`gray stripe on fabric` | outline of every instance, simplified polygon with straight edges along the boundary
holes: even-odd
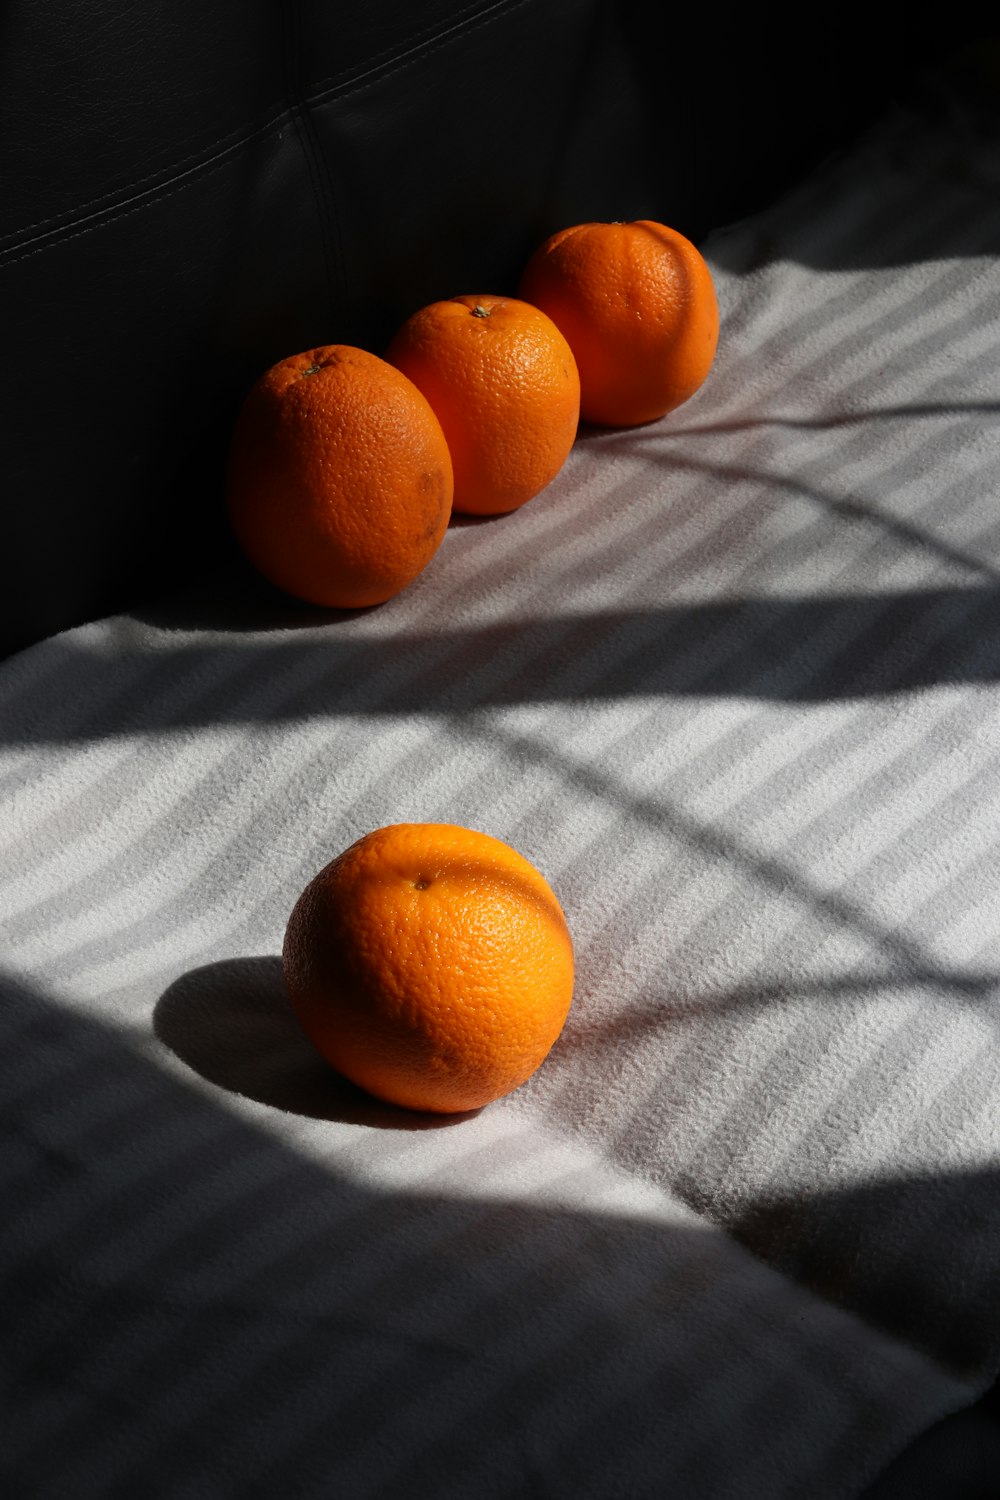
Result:
[[[927,966],[920,951],[901,941],[898,935],[890,929],[882,937],[876,929],[872,930],[870,921],[862,917],[860,910],[847,903],[842,896],[831,892],[824,892],[821,898],[824,909],[852,928],[861,920],[863,931],[872,933],[877,940],[889,942],[889,952],[901,952],[908,959],[905,967],[926,974],[928,978],[935,976],[946,982],[951,979],[946,970],[938,969],[936,965]],[[785,877],[780,873],[781,867],[768,860],[762,865],[759,859],[751,858],[751,867],[758,875],[769,868],[774,870],[779,891],[786,887]],[[691,832],[696,842],[705,836],[705,829],[694,827]],[[677,818],[667,815],[665,823],[673,831],[677,830]],[[658,880],[655,872],[650,878],[649,884],[654,887]],[[727,846],[731,855],[734,851],[730,841]],[[656,812],[663,819],[662,809],[657,808]],[[697,949],[699,945],[696,939],[692,946]],[[611,923],[617,918],[612,915]],[[720,905],[725,901],[722,896]]]
[[[769,265],[758,272],[758,280],[741,297],[743,325],[732,326],[723,305],[723,341],[711,373],[711,408],[716,420],[724,420],[729,405],[752,417],[769,394],[796,391],[791,376],[800,383],[813,376],[847,378],[853,363],[873,369],[870,379],[899,368],[898,349],[887,337],[910,323],[926,327],[942,309],[947,309],[957,293],[969,290],[969,272],[965,260],[937,260],[892,276],[886,270],[847,270],[819,277],[799,272],[804,295],[802,311],[796,311],[788,284],[788,267]],[[972,240],[962,252],[980,256],[985,263],[978,273],[989,296],[989,258],[995,249],[993,233],[966,213],[953,216],[955,224],[968,220]],[[681,423],[706,402],[707,392],[673,418]],[[928,226],[927,247],[939,244],[934,229]],[[773,321],[775,331],[762,337],[761,325]],[[877,284],[878,298],[863,295]],[[774,299],[781,296],[780,315]]]
[[[802,358],[782,370],[773,394],[787,397],[797,382],[823,382],[836,369],[839,384],[835,389],[847,392],[844,410],[863,416],[866,397],[885,407],[903,389],[913,391],[913,373],[910,364],[879,361],[877,336],[891,337],[894,354],[904,347],[909,356],[925,354],[940,362],[942,333],[947,329],[947,350],[952,357],[967,351],[973,354],[971,363],[934,375],[919,386],[924,400],[943,399],[953,390],[952,404],[961,416],[959,391],[981,375],[989,380],[994,366],[991,362],[1000,341],[996,329],[977,307],[960,314],[950,311],[954,291],[967,289],[962,265],[938,275],[932,287],[940,299],[931,310],[927,303],[929,289],[925,284],[907,289],[907,299],[897,314],[863,326],[852,336],[860,368],[852,374],[844,366],[846,339],[837,324],[835,343],[814,353],[811,341],[804,341]],[[817,449],[839,450],[841,433],[838,425],[818,433],[807,426],[782,432],[781,458],[787,467],[797,454],[817,455]],[[863,463],[871,454],[871,431],[863,424],[855,448]],[[758,426],[749,427],[758,447],[774,451],[774,434]],[[643,447],[660,438],[652,429],[639,430],[622,441]],[[755,395],[755,409],[750,419],[753,424],[768,416],[766,405]],[[908,345],[899,339],[902,329],[914,330]],[[984,411],[974,410],[972,416],[989,417],[989,404]],[[943,324],[939,315],[941,311],[952,313]],[[950,409],[944,418],[954,420],[955,412]],[[704,436],[695,429],[691,436]],[[734,426],[733,435],[743,430]]]
[[[891,759],[886,769],[877,765],[864,782],[856,782],[839,792],[835,802],[827,803],[817,814],[805,783],[800,789],[808,820],[799,831],[800,846],[798,860],[800,866],[805,863],[802,839],[807,835],[817,841],[817,855],[821,856],[828,837],[824,831],[832,819],[838,829],[842,827],[841,808],[855,801],[859,790],[867,783],[869,788],[877,787],[884,778],[894,773]],[[934,722],[929,726],[924,742],[928,747],[927,769],[932,772],[939,765],[932,748],[944,727],[956,732],[961,730],[963,718],[961,709],[946,707],[940,710]],[[825,743],[824,748],[832,765],[836,765],[843,749],[849,748],[854,737],[852,726],[849,720],[838,744],[837,736]],[[699,921],[709,925],[715,918],[726,898],[722,895],[715,907],[706,909],[702,905]],[[678,940],[690,943],[692,947],[698,947],[698,933],[696,928],[689,931],[682,929],[678,930]],[[905,746],[895,755],[901,769],[912,755],[912,748]],[[645,797],[640,804],[649,812],[657,805]],[[869,937],[879,939],[878,929],[872,929],[869,922],[865,929]],[[880,860],[885,856],[885,844],[879,847],[876,857]],[[784,880],[778,880],[777,891],[784,888]],[[761,784],[767,785],[766,780],[754,789],[758,798]],[[731,803],[725,810],[730,816],[734,808]],[[778,778],[784,779],[783,767],[778,773]],[[775,806],[781,801],[780,795],[775,797]],[[980,774],[986,774],[989,758],[986,765]],[[933,809],[927,813],[928,819],[934,815]],[[869,732],[875,726],[868,720]],[[918,956],[911,952],[911,961]],[[675,910],[673,918],[676,923],[677,914]],[[882,940],[890,936],[886,932]],[[737,809],[744,804],[736,803]]]

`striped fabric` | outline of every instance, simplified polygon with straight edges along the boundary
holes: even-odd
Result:
[[[1000,841],[999,150],[978,94],[941,87],[908,105],[775,207],[707,243],[724,316],[718,363],[703,390],[671,419],[632,432],[586,431],[550,490],[510,518],[456,525],[417,584],[380,609],[337,620],[276,597],[239,569],[208,593],[74,630],[15,657],[0,672],[1,1059],[5,1225],[0,1245],[4,1389],[0,1492],[14,1499],[385,1497],[760,1500],[855,1498],[913,1435],[986,1389],[1000,1362]],[[442,1123],[381,1107],[340,1082],[313,1057],[288,1014],[276,956],[295,895],[320,865],[367,829],[402,819],[462,822],[510,841],[542,869],[563,901],[578,950],[578,987],[564,1038],[527,1086],[478,1115]]]

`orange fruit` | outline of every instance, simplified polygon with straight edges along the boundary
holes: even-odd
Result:
[[[538,494],[560,471],[572,447],[579,420],[579,378],[572,352],[558,328],[537,308],[511,297],[461,296],[431,304],[414,313],[394,335],[385,357],[411,379],[426,396],[441,422],[452,456],[455,478],[454,509],[474,515],[511,512]]]
[[[379,604],[402,590],[422,571],[440,545],[450,518],[454,477],[448,448],[441,426],[421,392],[395,368],[367,351],[344,345],[328,345],[286,358],[268,369],[249,392],[238,418],[231,443],[226,483],[228,511],[235,534],[248,558],[265,577],[294,596],[319,605],[350,608]]]
[[[522,276],[518,294],[544,311],[563,332],[576,358],[581,380],[581,415],[590,423],[628,427],[656,420],[688,399],[704,383],[716,352],[719,328],[718,306],[710,270],[696,247],[677,231],[655,221],[641,220],[629,223],[586,223],[569,227],[551,236],[532,256]]]
[[[403,823],[372,831],[334,859],[305,887],[288,920],[283,951],[285,981],[297,1017],[312,1043],[340,1073],[381,1099],[410,1108],[445,1113],[473,1110],[515,1089],[538,1068],[559,1035],[569,1009],[573,984],[573,947],[563,912],[547,882],[530,862],[506,844],[483,833],[448,824]]]

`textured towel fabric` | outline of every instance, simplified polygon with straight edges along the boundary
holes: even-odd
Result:
[[[853,1498],[914,1435],[986,1388],[1000,1361],[1000,1004],[997,813],[1000,808],[1000,444],[997,439],[1000,290],[997,140],[979,95],[942,85],[907,106],[772,210],[716,235],[707,245],[724,315],[718,363],[704,389],[674,417],[635,432],[587,431],[548,492],[509,518],[456,526],[418,583],[379,610],[335,619],[276,598],[239,569],[206,595],[75,630],[12,659],[1,673],[3,1005],[0,1017],[6,1222],[0,1246],[5,1421],[0,1488],[11,1497],[374,1497],[770,1500]],[[311,1053],[288,1014],[276,956],[295,895],[320,865],[367,829],[401,819],[463,822],[508,840],[541,867],[563,901],[578,949],[578,987],[566,1033],[534,1080],[480,1114],[443,1123],[380,1106],[338,1081]]]

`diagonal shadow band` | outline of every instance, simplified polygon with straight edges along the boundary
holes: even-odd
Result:
[[[6,1495],[97,1500],[112,1494],[402,1494],[446,1500],[617,1492],[650,1500],[677,1474],[684,1494],[798,1494],[774,1475],[823,1475],[817,1496],[855,1494],[911,1437],[987,1383],[982,1369],[973,1388],[807,1295],[689,1216],[671,1221],[548,1203],[376,1188],[254,1126],[150,1063],[114,1032],[13,978],[3,980],[0,1010],[0,1167],[15,1213],[0,1244],[0,1310],[8,1334],[0,1351],[9,1420],[0,1465]],[[471,1137],[465,1182],[490,1178],[491,1159]],[[987,1181],[973,1173],[950,1191],[955,1208],[974,1200]],[[930,1280],[906,1300],[913,1331],[921,1328]],[[845,1263],[838,1294],[847,1298],[861,1268]],[[864,1209],[878,1222],[882,1188],[874,1183]],[[461,1153],[448,1154],[452,1173],[462,1171]]]
[[[401,634],[390,639],[330,629],[194,643],[181,639],[156,652],[126,642],[113,650],[70,637],[48,643],[44,691],[12,693],[0,734],[9,745],[57,743],[206,725],[317,719],[339,714],[406,715],[430,710],[447,717],[480,707],[656,696],[742,697],[778,702],[836,702],[966,683],[993,683],[1000,677],[1000,586],[911,590],[891,594],[737,599],[547,619],[521,619],[464,628],[461,632]],[[87,681],[86,703],[80,707],[80,681]]]
[[[0,1168],[15,1212],[0,1243],[0,1309],[7,1334],[0,1353],[8,1421],[0,1464],[4,1493],[44,1500],[142,1494],[428,1496],[441,1500],[596,1492],[658,1497],[666,1474],[690,1474],[692,1495],[729,1493],[736,1474],[748,1493],[774,1493],[767,1476],[821,1464],[827,1495],[854,1493],[911,1435],[975,1392],[813,1300],[686,1214],[671,1221],[609,1211],[497,1196],[492,1159],[472,1120],[467,1161],[449,1151],[449,1172],[464,1178],[464,1191],[381,1189],[340,1166],[335,1151],[305,1153],[151,1064],[121,1036],[12,977],[3,980],[0,1010]],[[415,1177],[434,1137],[412,1138]],[[762,1406],[770,1412],[764,1431],[749,1418]],[[789,1390],[790,1368],[801,1370],[804,1389]]]

